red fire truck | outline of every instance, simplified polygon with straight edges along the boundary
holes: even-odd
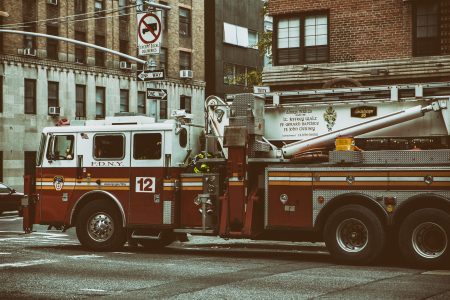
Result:
[[[24,228],[30,231],[32,224],[48,224],[65,228],[75,227],[80,244],[95,250],[111,250],[122,246],[130,238],[145,247],[161,247],[170,244],[178,233],[216,235],[226,238],[242,238],[299,241],[324,241],[332,256],[343,263],[366,264],[374,261],[387,251],[399,250],[406,259],[416,265],[433,267],[450,262],[450,127],[449,96],[440,94],[427,97],[423,90],[437,90],[432,84],[423,86],[378,87],[289,92],[264,95],[244,94],[233,95],[224,100],[210,96],[205,103],[205,146],[203,159],[194,162],[207,167],[201,172],[194,172],[191,163],[199,144],[195,127],[181,116],[160,124],[148,117],[114,117],[64,126],[48,127],[43,130],[36,171],[36,182],[25,201]],[[322,100],[327,94],[338,98],[332,102]],[[411,89],[413,94],[398,92]]]

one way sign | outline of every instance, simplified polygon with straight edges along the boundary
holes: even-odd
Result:
[[[161,80],[165,78],[165,74],[163,69],[161,70],[150,71],[148,70],[142,71],[142,72],[138,74],[138,78],[144,81],[159,80]]]
[[[166,100],[167,98],[167,90],[163,89],[161,89],[147,88],[147,99],[162,100]]]

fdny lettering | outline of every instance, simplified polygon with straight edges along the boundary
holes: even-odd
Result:
[[[96,162],[91,162],[91,166],[94,167],[120,167],[124,166],[123,162],[117,161],[114,162],[110,161],[94,161]]]

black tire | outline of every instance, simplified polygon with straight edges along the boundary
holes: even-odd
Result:
[[[160,249],[167,246],[172,243],[175,239],[175,235],[171,232],[167,232],[163,231],[160,235],[160,239],[139,239],[138,242],[142,246],[147,249],[154,249],[152,250]]]
[[[442,210],[431,208],[426,208],[414,212],[407,217],[400,226],[398,242],[400,250],[403,255],[408,262],[413,265],[425,268],[442,268],[450,265],[450,215]]]
[[[323,231],[325,243],[333,258],[340,262],[350,264],[369,264],[378,258],[382,252],[384,248],[386,237],[385,231],[379,218],[369,209],[358,205],[348,205],[338,209],[330,215],[326,223]]]
[[[90,249],[98,251],[109,251],[118,249],[122,247],[126,240],[126,231],[123,227],[122,218],[117,208],[110,202],[103,200],[97,200],[87,204],[81,211],[77,219],[76,228],[77,237],[82,245]],[[97,225],[97,229],[93,227]]]

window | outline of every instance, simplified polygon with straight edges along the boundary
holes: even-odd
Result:
[[[415,2],[414,17],[415,28],[414,37],[415,38],[414,45],[415,55],[418,56],[437,55],[441,54],[440,43],[439,5],[438,1],[425,1],[421,2]]]
[[[191,97],[182,95],[181,97],[180,95],[180,109],[184,109],[186,112],[187,113],[191,113]]]
[[[24,92],[25,98],[25,114],[36,114],[36,80],[32,79],[25,79],[25,94]]]
[[[24,48],[35,49],[36,49],[36,37],[28,35],[25,35],[23,39],[24,43]],[[36,25],[34,24],[30,24],[32,25],[27,25],[24,29],[25,31],[30,32],[36,32]]]
[[[120,92],[120,112],[129,112],[129,92],[130,91],[121,89]]]
[[[58,41],[53,39],[47,39],[47,58],[55,60],[59,59],[58,58]],[[59,32],[58,31],[58,27],[56,26],[47,25],[47,34],[55,36],[58,36]]]
[[[94,4],[94,8],[95,12],[103,11],[104,9],[104,1],[102,0],[95,0]]]
[[[138,108],[138,113],[146,115],[146,93],[144,92],[138,92],[138,104],[137,102]]]
[[[319,63],[328,61],[328,17],[325,15],[309,15],[299,17],[283,18],[277,19],[275,23],[276,28],[274,41],[275,45],[275,63],[279,65],[289,65],[305,63]]]
[[[58,107],[59,105],[58,92],[59,94],[59,83],[57,82],[48,82],[48,107]]]
[[[191,33],[190,23],[191,21],[190,10],[184,8],[180,8],[179,11],[179,32],[180,36],[186,37],[190,37]]]
[[[46,156],[48,160],[72,160],[74,157],[74,135],[55,135],[49,139],[49,144],[47,148],[47,152]]]
[[[105,88],[103,87],[96,87],[96,118],[104,118],[105,116]]]
[[[86,63],[86,47],[77,45],[75,45],[75,62],[78,63],[82,63],[82,64]],[[76,31],[75,34],[75,39],[81,41],[86,42],[86,33],[84,32]]]
[[[125,144],[123,135],[116,134],[114,135],[95,135],[94,140],[94,158],[99,159],[123,159],[124,155],[124,146]]]
[[[159,102],[160,106],[159,117],[161,119],[167,119],[167,115],[168,105],[167,100],[160,100]]]
[[[160,69],[167,69],[168,67],[167,52],[167,48],[162,47],[160,48],[159,63]]]
[[[119,15],[122,16],[127,15],[128,13],[128,8],[123,8],[125,7],[127,3],[126,2],[128,1],[124,0],[119,0]]]
[[[86,0],[75,0],[75,13],[77,14],[81,14],[86,12]]]
[[[10,193],[10,189],[5,185],[0,183],[0,193],[4,194],[9,193]]]
[[[101,66],[101,67],[105,66],[105,52],[96,50],[95,53],[95,65],[97,66]],[[95,44],[99,46],[105,47],[105,37],[100,35],[96,35],[95,38]]]
[[[248,86],[250,83],[248,79],[248,73],[256,71],[256,68],[252,67],[237,65],[229,63],[224,63],[224,83],[230,85],[239,85]]]
[[[243,27],[227,23],[224,22],[224,43],[230,44],[243,47],[249,48],[253,48],[257,49],[258,38],[258,34],[256,31]]]
[[[83,85],[76,85],[76,118],[80,119],[81,118],[85,118],[86,116],[86,87]]]
[[[180,70],[191,70],[191,53],[187,52],[180,51]]]
[[[124,40],[120,39],[119,44],[119,51],[123,53],[128,54],[129,52],[129,42],[126,40]],[[121,60],[124,60],[124,58],[121,58]]]
[[[145,133],[141,134],[134,134],[133,151],[133,155],[134,159],[138,160],[142,160],[161,159],[162,141],[162,135],[159,133]]]

